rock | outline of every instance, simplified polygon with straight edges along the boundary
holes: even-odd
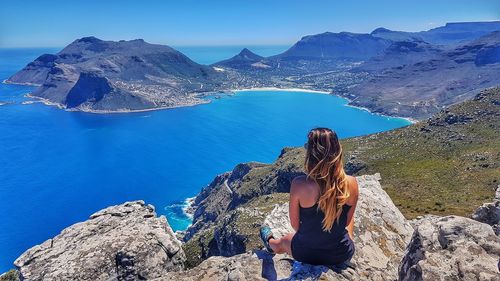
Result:
[[[355,218],[355,238],[354,240],[356,251],[352,261],[356,266],[356,273],[359,276],[365,276],[363,280],[392,280],[396,279],[398,266],[405,248],[409,241],[413,232],[413,229],[393,203],[381,186],[379,182],[380,178],[380,174],[370,175],[357,177],[360,190],[359,202],[356,209]],[[265,221],[272,229],[275,236],[280,237],[285,234],[293,231],[289,223],[288,208],[288,204],[277,205],[272,212],[266,217]],[[322,270],[311,266],[312,271],[320,271]]]
[[[16,270],[12,269],[0,275],[0,281],[19,281],[19,272]]]
[[[413,280],[498,280],[499,274],[498,266],[500,251],[500,237],[496,236],[490,226],[467,218],[455,216],[439,217],[430,215],[421,219],[406,250],[405,254],[399,268],[399,281]]]
[[[497,188],[495,196],[494,201],[490,203],[485,203],[481,206],[476,209],[472,215],[472,219],[488,224],[492,226],[494,230],[496,235],[500,235],[500,184]]]
[[[211,257],[203,262],[195,268],[187,271],[168,273],[164,276],[153,281],[168,281],[172,280],[181,281],[195,281],[200,280],[209,281],[230,280],[234,281],[238,280],[241,281],[246,280],[250,281],[265,280],[360,280],[362,277],[350,267],[338,273],[324,266],[312,266],[295,262],[289,258],[283,255],[277,255],[273,256],[264,251],[256,251],[252,253],[246,253],[227,258],[217,256]]]
[[[134,201],[115,206],[109,207],[90,216],[89,220],[75,224],[65,229],[57,236],[28,250],[13,263],[18,267],[22,280],[142,280],[158,277],[168,272],[182,269],[185,259],[185,255],[181,247],[181,242],[177,240],[164,216],[157,217],[153,206],[147,205],[142,201]]]

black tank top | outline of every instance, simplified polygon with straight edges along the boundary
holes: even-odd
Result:
[[[323,231],[322,226],[322,221],[324,217],[324,213],[318,208],[318,203],[313,206],[308,208],[300,208],[300,225],[298,230],[294,236],[292,242],[292,252],[294,257],[300,255],[303,261],[314,264],[335,264],[343,262],[351,258],[354,253],[354,246],[353,242],[350,238],[346,229],[347,223],[347,216],[351,206],[344,204],[342,208],[342,212],[338,221],[335,221],[330,232]]]

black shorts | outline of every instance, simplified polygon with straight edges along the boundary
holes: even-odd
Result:
[[[353,256],[355,251],[354,243],[349,239],[348,243],[339,245],[338,247],[332,248],[317,249],[313,249],[304,245],[296,239],[292,239],[291,244],[292,255],[294,259],[300,262],[315,265],[324,265],[329,266],[340,265],[349,262]]]

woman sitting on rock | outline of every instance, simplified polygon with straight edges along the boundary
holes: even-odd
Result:
[[[306,175],[297,177],[292,181],[290,190],[289,211],[291,225],[296,232],[288,234],[279,239],[273,238],[272,230],[264,225],[260,230],[260,235],[267,250],[272,253],[287,253],[298,261],[315,265],[341,265],[349,262],[355,251],[353,240],[354,214],[359,194],[357,182],[354,177],[346,175],[344,171],[342,157],[342,148],[334,131],[326,128],[317,128],[310,131],[305,146],[306,150],[305,167]]]

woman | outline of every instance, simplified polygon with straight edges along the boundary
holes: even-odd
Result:
[[[317,265],[339,265],[347,263],[352,257],[354,253],[353,235],[354,215],[359,193],[356,179],[345,174],[343,167],[342,154],[342,148],[334,131],[326,128],[317,128],[309,131],[306,147],[305,169],[306,175],[297,177],[292,182],[290,190],[289,213],[291,225],[296,232],[286,235],[280,239],[274,238],[269,227],[263,226],[260,231],[260,235],[267,250],[272,253],[289,253],[296,261]]]

